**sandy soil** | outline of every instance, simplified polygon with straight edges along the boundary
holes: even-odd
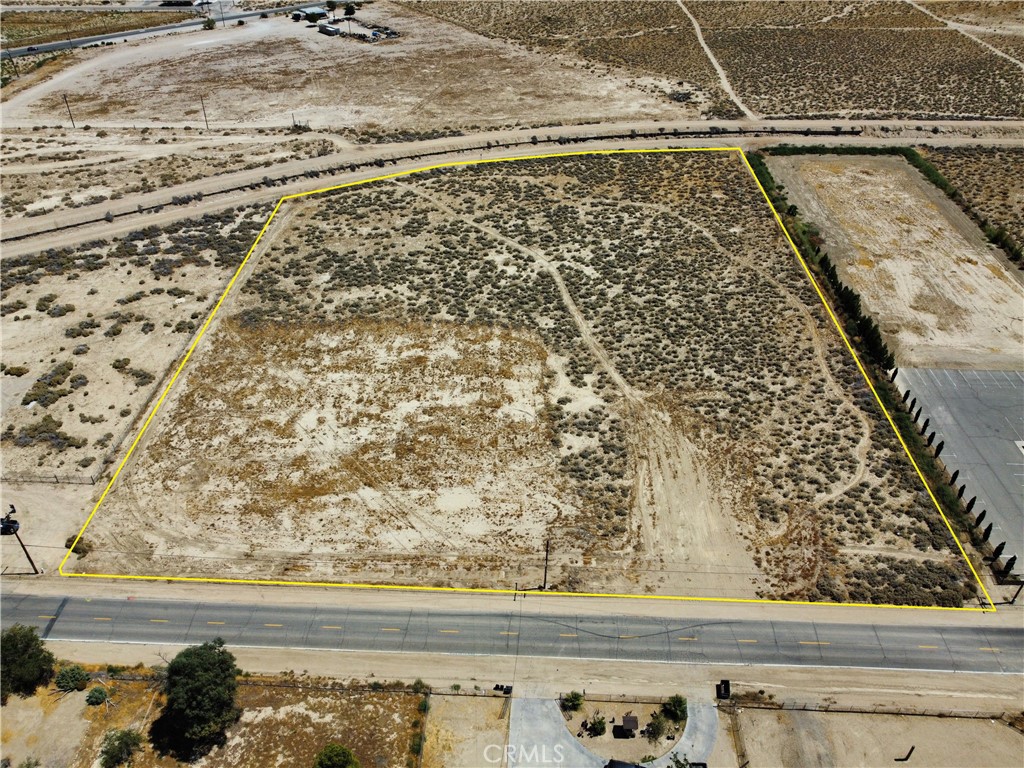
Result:
[[[997,369],[1019,369],[1024,341],[1024,318],[1021,275],[1008,269],[974,224],[901,158],[795,156],[769,158],[770,167],[806,220],[819,226],[826,241],[822,249],[830,254],[842,279],[861,295],[865,311],[876,319],[899,364],[920,367]]]
[[[685,721],[677,725],[670,722],[666,736],[654,743],[638,732],[633,738],[615,738],[614,725],[621,724],[623,715],[636,715],[642,730],[650,722],[651,718],[660,708],[659,704],[594,701],[586,698],[583,705],[566,723],[566,727],[588,750],[603,757],[636,763],[646,756],[660,757],[672,749],[681,736],[685,727]],[[597,715],[606,719],[606,732],[603,736],[593,737],[583,730],[583,722],[592,722]]]
[[[988,768],[1011,768],[1020,764],[1022,735],[1004,724],[988,720],[978,720],[837,713],[743,709],[739,716],[742,739],[752,767],[786,765],[845,766],[878,766],[892,763],[894,759],[904,757],[914,748],[911,764],[942,766],[976,766]]]
[[[422,768],[478,768],[482,757],[490,745],[504,745],[507,740],[509,720],[504,698],[481,697],[457,695],[431,695],[431,707],[427,720]]]
[[[161,232],[153,232],[120,242],[99,241],[57,256],[44,253],[22,258],[6,258],[3,269],[2,360],[5,366],[2,395],[3,473],[7,482],[42,476],[94,480],[130,429],[135,428],[173,361],[179,358],[246,251],[266,212],[258,208]]]
[[[34,757],[40,761],[43,768],[62,768],[71,765],[79,743],[84,739],[89,725],[85,717],[87,707],[84,693],[59,697],[52,688],[39,689],[36,695],[28,698],[12,696],[3,708],[2,741],[2,754],[16,766],[29,757]]]
[[[947,540],[930,534],[927,504],[879,415],[861,409],[854,397],[856,373],[826,326],[767,213],[734,221],[728,211],[751,210],[755,200],[730,200],[720,188],[753,195],[748,175],[727,156],[686,155],[677,174],[654,157],[626,162],[590,159],[536,173],[530,163],[505,171],[488,167],[345,192],[290,207],[274,224],[203,346],[90,531],[100,551],[75,567],[106,573],[134,572],[490,587],[541,583],[546,542],[551,544],[550,586],[566,590],[719,596],[776,595],[887,602],[961,598]],[[623,176],[575,209],[556,203],[597,173]],[[636,267],[651,280],[633,285],[622,264],[638,243],[661,243]],[[779,254],[773,272],[753,269],[766,242]],[[764,398],[766,422],[738,424],[737,417]],[[647,186],[664,174],[666,201],[648,199]],[[868,570],[891,568],[903,575],[869,585]],[[611,219],[603,209],[608,195],[629,200]],[[799,468],[787,459],[794,451],[805,458]],[[685,353],[703,367],[679,364]],[[754,445],[778,446],[761,457]]]
[[[33,124],[67,117],[61,94],[66,92],[77,122],[136,124],[154,121],[163,124],[202,120],[197,92],[206,94],[206,111],[213,125],[288,125],[294,119],[317,128],[353,127],[386,131],[567,122],[642,117],[697,116],[696,109],[640,89],[654,85],[656,78],[630,80],[623,74],[595,74],[550,55],[534,53],[483,37],[381,1],[360,11],[359,19],[394,27],[402,37],[373,45],[316,34],[316,29],[285,17],[251,20],[243,27],[190,32],[124,44],[62,72],[31,91],[19,93],[5,102],[2,111],[5,125]],[[668,81],[656,92],[667,93]]]

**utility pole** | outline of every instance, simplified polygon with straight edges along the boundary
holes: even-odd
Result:
[[[67,99],[66,94],[61,94],[68,112],[71,123],[73,128],[76,128],[72,113]]]
[[[8,57],[10,62],[15,70],[16,77],[20,79],[20,71],[16,62],[16,60],[12,53],[8,49]]]
[[[204,121],[207,130],[209,130],[209,125],[205,108],[205,104],[202,96],[200,93],[199,98],[200,98]]]
[[[36,575],[40,574],[41,572],[36,566],[23,542],[20,538],[20,535],[15,530],[14,535],[21,547],[33,570],[33,574]]]
[[[226,23],[223,10],[223,0],[222,0],[218,4],[222,21],[222,28],[226,28]]]
[[[545,546],[545,559],[544,568],[543,585],[542,589],[546,590],[547,586],[548,567],[549,561],[550,539],[546,539]]]

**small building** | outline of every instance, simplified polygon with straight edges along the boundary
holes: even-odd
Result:
[[[304,20],[310,22],[314,22],[327,17],[328,13],[325,8],[317,7],[300,8],[292,13],[292,17],[293,21],[297,21]]]
[[[622,717],[621,723],[613,725],[613,738],[620,739],[624,739],[635,738],[639,727],[639,721],[637,716],[632,714],[627,714]]]

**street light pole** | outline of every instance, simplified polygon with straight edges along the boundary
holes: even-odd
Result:
[[[66,95],[67,94],[61,94],[68,112],[71,123],[73,128],[76,128],[75,124]]]

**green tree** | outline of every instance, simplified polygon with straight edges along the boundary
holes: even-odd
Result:
[[[224,742],[224,730],[239,718],[240,712],[235,703],[238,670],[235,663],[235,658],[226,648],[221,637],[213,641],[184,649],[169,664],[166,671],[165,689],[167,699],[163,712],[151,728],[151,738],[159,751],[190,758],[203,754],[215,745]]]
[[[647,725],[646,732],[646,737],[652,744],[660,740],[666,735],[668,728],[668,721],[664,714],[659,711],[652,718],[651,722]]]
[[[320,752],[317,756],[312,768],[360,768],[360,764],[350,749],[344,746],[334,743],[329,743]]]
[[[143,741],[142,735],[138,730],[132,729],[112,730],[107,732],[104,738],[100,755],[100,762],[101,768],[113,768],[130,762],[134,753],[141,749]]]
[[[592,737],[603,736],[606,732],[606,718],[598,715],[591,719],[588,725],[588,732]]]
[[[682,696],[677,694],[670,697],[662,706],[662,713],[670,720],[676,723],[680,723],[687,718],[687,700]]]
[[[568,712],[574,712],[579,710],[582,706],[584,699],[583,694],[577,691],[572,691],[564,697],[562,701],[562,709]]]
[[[205,20],[202,25],[204,30],[212,30],[215,28],[216,24],[215,20],[212,17]]]
[[[335,0],[328,0],[325,4],[326,9],[332,12],[336,9],[338,4]]]
[[[35,628],[19,624],[15,624],[0,635],[0,703],[5,704],[11,693],[27,696],[32,695],[38,686],[47,684],[53,678],[55,658],[46,648]]]
[[[344,16],[351,17],[355,15],[356,9],[355,5],[352,3],[346,3],[344,10]]]
[[[84,690],[92,678],[79,664],[72,664],[61,668],[57,674],[55,682],[56,686],[59,690],[67,692]]]

